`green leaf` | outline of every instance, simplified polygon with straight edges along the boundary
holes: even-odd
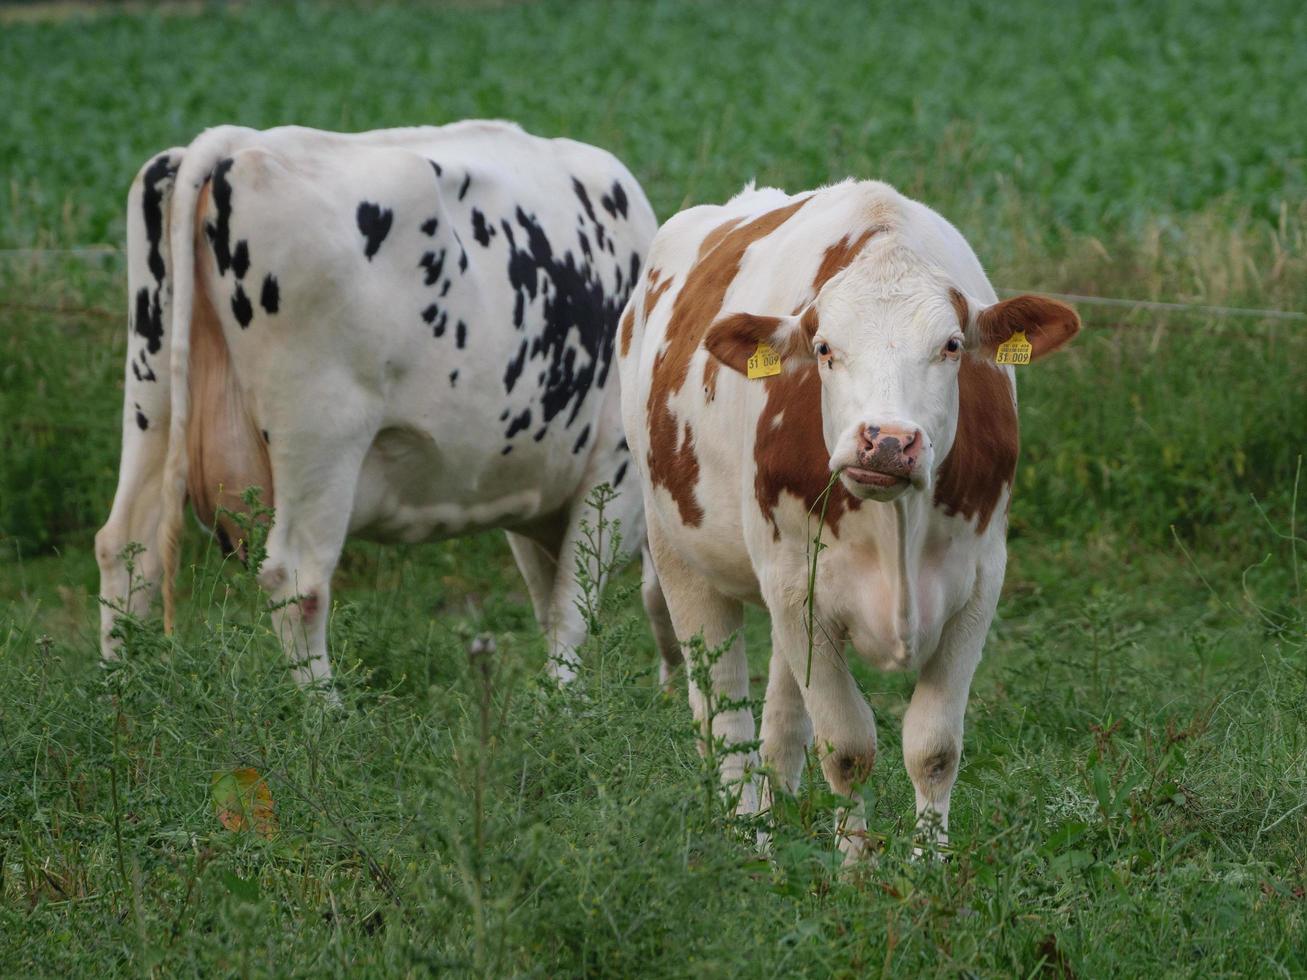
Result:
[[[260,897],[260,888],[257,878],[244,879],[230,870],[224,870],[219,874],[219,879],[230,895],[244,902],[253,903],[258,901]]]
[[[1088,825],[1082,822],[1074,821],[1068,821],[1059,826],[1045,841],[1040,849],[1041,853],[1050,857],[1057,855],[1084,836],[1088,829]]]

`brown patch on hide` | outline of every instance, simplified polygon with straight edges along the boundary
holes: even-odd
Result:
[[[198,197],[195,225],[195,262],[189,369],[191,410],[187,421],[186,446],[188,459],[187,490],[197,517],[236,550],[243,532],[229,517],[217,517],[218,509],[240,512],[247,510],[240,496],[248,486],[262,488],[261,502],[270,508],[274,503],[272,476],[266,444],[245,405],[234,371],[214,301],[215,283],[209,269],[215,265],[203,229],[211,193],[207,184]]]
[[[1012,384],[1006,372],[975,355],[963,355],[959,368],[959,419],[954,443],[938,474],[933,501],[949,514],[977,520],[977,535],[986,530],[1005,488],[1011,485],[1015,475],[1019,446],[1019,429]]]
[[[646,320],[672,282],[672,276],[660,282],[661,270],[651,267],[646,277],[643,306],[643,315]],[[635,308],[634,296],[627,306],[621,319],[620,353],[623,358],[627,356],[633,339]]]
[[[651,484],[666,488],[677,505],[683,523],[696,527],[703,521],[703,509],[694,496],[700,473],[691,426],[687,420],[683,427],[670,408],[671,399],[685,384],[691,360],[721,309],[726,292],[737,275],[746,249],[754,242],[771,234],[800,209],[811,197],[805,197],[745,222],[735,218],[710,232],[701,244],[697,263],[690,270],[680,291],[676,295],[666,333],[666,346],[655,359],[647,410],[650,439],[648,461]],[[704,369],[705,394],[710,398],[715,394],[715,375]]]
[[[670,287],[673,276],[659,282],[661,271],[655,268],[650,271],[644,299],[644,317],[649,317],[665,292]]]
[[[634,321],[634,304],[628,304],[621,319],[620,352],[622,357],[627,357],[633,337]]]
[[[732,218],[706,234],[700,244],[696,259],[696,263],[714,249],[723,240],[726,235],[742,222],[744,218]]]
[[[813,281],[813,291],[815,296],[829,280],[846,268],[860,252],[870,238],[885,229],[881,226],[876,225],[866,229],[855,239],[848,235],[826,249]]]
[[[767,401],[757,423],[754,455],[756,468],[755,496],[764,517],[772,523],[775,537],[779,540],[780,532],[774,513],[783,491],[797,496],[814,516],[820,513],[819,499],[831,479],[822,426],[820,381],[815,364],[809,363],[765,380]],[[858,509],[862,502],[846,490],[838,479],[831,487],[824,520],[832,534],[837,535],[838,525],[845,512]]]

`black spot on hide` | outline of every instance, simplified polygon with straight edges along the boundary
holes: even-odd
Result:
[[[157,284],[162,282],[167,272],[161,249],[164,217],[162,203],[165,189],[160,186],[175,177],[177,166],[172,163],[169,155],[164,154],[154,159],[143,175],[142,213],[149,245],[148,267]]]
[[[474,237],[481,246],[488,247],[495,232],[494,227],[486,222],[484,214],[478,209],[474,207],[472,211],[472,226]]]
[[[515,357],[507,366],[504,377],[506,391],[511,393],[524,367],[528,346],[527,341],[523,340]]]
[[[590,434],[590,425],[586,424],[574,444],[572,452],[575,454],[580,452],[587,442]]]
[[[369,262],[377,252],[390,230],[393,220],[393,212],[389,209],[384,209],[373,203],[365,201],[358,205],[356,219],[359,230],[365,238],[365,255]]]
[[[579,180],[574,177],[572,181],[574,192],[582,204],[586,214],[593,223],[598,221],[588,194],[584,186]]]
[[[443,270],[447,249],[442,249],[438,255],[434,252],[426,252],[421,258],[418,266],[424,270],[424,285],[433,285],[439,278]]]
[[[260,299],[261,306],[270,314],[276,314],[279,309],[279,286],[276,278],[271,274],[267,274],[263,282]]]
[[[532,414],[531,409],[527,408],[520,414],[513,419],[505,433],[506,438],[511,438],[521,431],[529,427],[531,422]]]
[[[137,291],[134,321],[134,332],[145,339],[149,353],[154,354],[159,352],[163,333],[162,312],[160,306],[158,288],[154,292],[153,298],[148,287],[142,287]]]
[[[625,193],[619,182],[614,181],[610,194],[601,197],[601,204],[610,215],[615,218],[620,214],[624,219],[627,215],[628,200]]]
[[[138,381],[153,382],[157,381],[157,377],[148,363],[145,350],[139,351],[139,369],[135,361],[132,362],[134,373]]]
[[[446,328],[448,317],[447,311],[442,311],[437,304],[431,304],[422,312],[422,317],[425,322],[432,326],[433,330],[433,335],[438,338],[442,336]]]
[[[228,174],[234,164],[232,158],[225,158],[216,165],[211,175],[211,199],[216,212],[215,220],[205,224],[205,233],[211,243],[220,276],[224,276],[232,263],[232,255],[230,242],[230,222],[232,210],[233,189],[228,178]]]
[[[231,302],[232,312],[242,329],[247,328],[252,319],[253,311],[251,303],[242,286],[237,283]]]
[[[237,279],[243,279],[249,267],[250,261],[248,245],[246,240],[240,240],[237,244],[232,256],[232,269]]]

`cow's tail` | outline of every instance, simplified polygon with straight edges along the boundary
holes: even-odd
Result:
[[[189,380],[191,328],[196,286],[197,207],[201,190],[218,163],[248,141],[255,131],[241,127],[218,127],[204,131],[186,150],[176,178],[169,221],[173,281],[170,332],[170,416],[167,454],[164,465],[159,534],[165,633],[172,633],[175,607],[174,585],[188,480],[187,428],[191,401]]]

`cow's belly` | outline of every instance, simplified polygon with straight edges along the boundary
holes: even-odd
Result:
[[[397,426],[384,429],[373,442],[360,471],[349,534],[384,541],[414,542],[451,537],[488,529],[527,525],[564,508],[580,482],[582,461],[547,453],[548,445],[535,452],[523,451],[506,458],[498,453],[497,433],[486,433],[476,446],[477,426],[468,418],[462,436],[438,436],[417,427]],[[486,453],[487,445],[496,447],[493,455]]]
[[[670,507],[654,504],[655,518],[667,542],[680,558],[717,592],[735,599],[760,605],[764,604],[757,572],[750,558],[744,537],[736,520],[738,513],[721,513],[715,517],[707,517],[700,526],[685,525],[679,518],[675,503],[666,502]],[[665,496],[666,492],[658,489],[655,496]]]

